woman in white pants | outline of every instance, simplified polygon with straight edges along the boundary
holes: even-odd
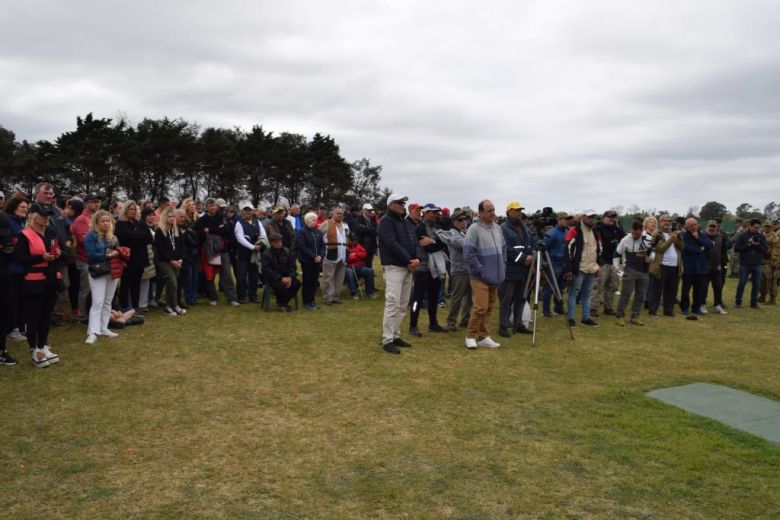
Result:
[[[86,235],[84,243],[88,258],[89,270],[89,278],[92,302],[89,314],[87,344],[95,344],[98,335],[113,337],[119,336],[108,328],[110,316],[111,305],[119,280],[112,277],[110,266],[110,260],[120,254],[117,250],[118,242],[114,235],[114,220],[110,213],[101,210],[95,213],[90,224],[90,232]],[[109,266],[106,272],[105,266]]]

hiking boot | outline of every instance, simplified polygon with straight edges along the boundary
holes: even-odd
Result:
[[[508,327],[499,327],[499,335],[502,337],[508,338],[511,337],[511,333],[509,331]]]
[[[637,317],[633,317],[630,319],[630,323],[634,325],[640,326],[644,326],[644,323]]]
[[[625,326],[625,320],[623,316],[619,316],[621,317],[617,317],[616,324],[618,326]]]
[[[397,355],[401,353],[399,349],[395,346],[393,342],[391,342],[383,345],[383,350],[391,354]]]
[[[393,340],[393,344],[397,347],[406,348],[411,348],[412,346],[410,343],[406,342],[400,338],[397,338]]]
[[[589,318],[590,319],[585,320],[581,320],[581,323],[585,325],[592,326],[598,326],[598,323],[593,320]]]
[[[412,336],[417,337],[421,337],[423,336],[421,332],[419,331],[417,327],[410,327],[409,330],[409,334]]]

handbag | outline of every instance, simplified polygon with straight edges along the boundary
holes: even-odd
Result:
[[[214,266],[221,266],[222,264],[221,258],[221,254],[216,254],[208,259],[208,264]]]
[[[107,275],[111,273],[111,265],[109,260],[105,260],[98,262],[88,264],[88,270],[89,274],[94,278],[98,278]]]

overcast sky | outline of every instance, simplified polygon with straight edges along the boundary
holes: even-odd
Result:
[[[474,1],[182,2],[22,1],[0,5],[0,124],[16,133],[18,140],[52,139],[75,127],[75,116],[92,112],[103,118],[125,113],[132,123],[147,117],[180,117],[207,126],[263,125],[265,130],[331,134],[349,161],[365,157],[383,166],[383,183],[415,200],[453,207],[489,197],[500,206],[517,199],[532,210],[546,205],[571,211],[592,207],[599,211],[619,205],[682,211],[715,199],[733,209],[744,201],[760,207],[780,197],[780,1]]]

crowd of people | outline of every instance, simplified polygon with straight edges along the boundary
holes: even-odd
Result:
[[[143,324],[151,307],[172,318],[181,316],[203,296],[212,307],[218,305],[220,291],[229,305],[260,304],[266,309],[273,295],[278,312],[292,312],[300,297],[304,311],[318,311],[317,290],[324,305],[340,305],[344,284],[351,299],[378,298],[373,261],[378,253],[386,288],[381,348],[393,355],[412,345],[401,338],[403,318],[410,312],[408,335],[421,338],[420,313],[426,309],[428,333],[447,334],[464,327],[466,348],[501,346],[491,336],[491,314],[496,300],[499,306],[498,335],[530,334],[526,288],[536,250],[545,249],[550,265],[544,267],[568,293],[567,303],[556,296],[549,279],[542,290],[543,317],[565,314],[570,326],[576,326],[576,307],[581,307],[581,324],[594,327],[599,313],[615,317],[617,325],[642,325],[641,312],[646,308],[650,316],[674,316],[677,307],[690,320],[708,312],[706,300],[712,286],[714,313],[726,314],[722,294],[728,264],[738,281],[735,303],[740,308],[748,279],[752,284],[749,304],[755,309],[762,300],[774,306],[780,269],[780,228],[776,222],[751,221],[728,237],[714,220],[702,231],[694,218],[675,223],[667,214],[634,222],[626,235],[613,211],[604,212],[598,224],[596,211],[586,209],[578,217],[560,212],[556,223],[543,229],[529,218],[520,202],[511,202],[500,217],[489,200],[480,201],[477,211],[408,203],[408,197],[394,194],[387,198],[387,211],[380,217],[370,203],[355,207],[319,207],[305,214],[298,205],[263,208],[230,206],[222,198],[145,201],[105,201],[95,193],[58,200],[50,183],[39,183],[31,199],[19,192],[8,199],[0,192],[0,365],[17,364],[6,348],[6,341],[27,341],[34,367],[44,368],[60,361],[49,345],[49,328],[85,324],[87,345],[118,336],[117,329]],[[445,323],[437,315],[450,299]]]

